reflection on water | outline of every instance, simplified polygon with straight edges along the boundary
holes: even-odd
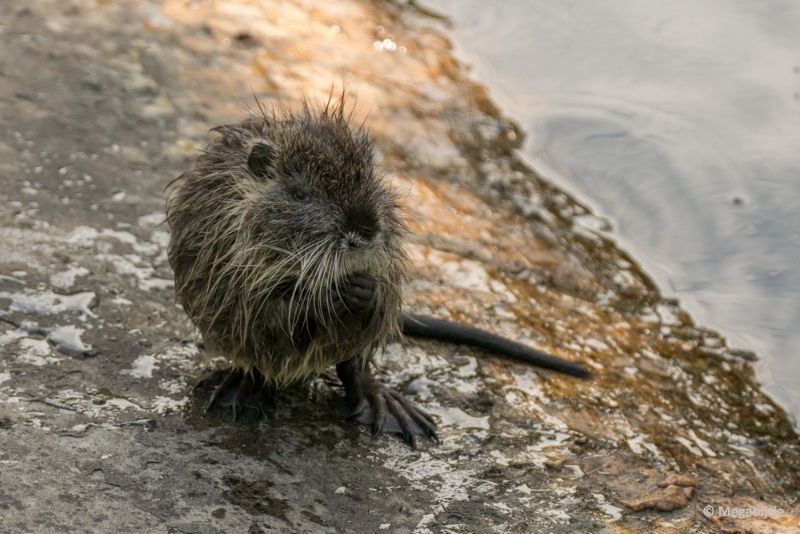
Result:
[[[463,59],[475,67],[475,76],[489,86],[501,107],[529,133],[523,152],[535,168],[613,221],[614,231],[622,246],[633,253],[666,294],[677,296],[700,324],[721,330],[731,345],[756,350],[761,358],[760,376],[770,393],[800,420],[800,223],[800,4],[789,0],[762,2],[711,0],[700,4],[688,0],[635,3],[619,0],[557,2],[539,0],[487,3],[474,0],[426,0],[426,5],[452,17],[454,40]]]

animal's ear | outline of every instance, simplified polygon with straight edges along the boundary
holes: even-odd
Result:
[[[247,138],[244,131],[241,127],[233,125],[223,125],[212,128],[211,131],[221,134],[221,137],[214,141],[214,143],[219,143],[226,147],[237,148],[242,146]]]
[[[269,165],[274,159],[276,150],[273,145],[262,143],[254,144],[249,155],[247,163],[249,168],[254,175],[260,177],[267,176],[267,169]]]

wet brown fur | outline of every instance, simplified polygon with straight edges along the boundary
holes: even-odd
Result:
[[[194,167],[177,177],[167,199],[167,215],[172,234],[168,257],[175,274],[177,298],[203,336],[207,354],[224,356],[232,362],[234,370],[259,371],[268,385],[278,389],[322,372],[327,367],[360,355],[365,359],[391,338],[400,336],[401,283],[406,259],[400,243],[406,230],[398,218],[396,196],[372,169],[372,144],[363,128],[352,127],[342,99],[314,110],[306,104],[298,113],[264,112],[235,125],[213,128],[220,135],[212,141]],[[376,282],[373,308],[359,314],[336,314],[331,311],[338,283],[354,273],[366,274]],[[253,148],[263,156],[256,160],[257,173],[247,164]]]

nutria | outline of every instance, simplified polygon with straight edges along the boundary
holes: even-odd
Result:
[[[351,126],[342,98],[315,109],[305,104],[300,112],[263,111],[240,124],[213,128],[218,134],[193,167],[176,178],[166,205],[172,235],[168,253],[175,276],[176,297],[202,334],[206,353],[225,357],[233,364],[228,371],[211,373],[197,387],[216,387],[206,407],[230,403],[235,414],[251,400],[264,410],[276,391],[314,375],[335,364],[353,418],[372,425],[373,436],[382,432],[389,421],[413,447],[416,433],[436,439],[433,419],[402,396],[379,383],[368,367],[373,352],[404,334],[467,344],[580,377],[588,376],[584,368],[464,325],[423,317],[401,315],[401,285],[407,265],[402,243],[407,231],[399,217],[396,196],[374,171],[372,143],[364,128]]]

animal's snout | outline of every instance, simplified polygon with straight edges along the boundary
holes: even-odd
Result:
[[[346,242],[349,247],[353,247],[364,246],[371,243],[380,230],[378,220],[374,213],[370,210],[366,210],[350,209],[345,218],[346,238]]]
[[[351,248],[358,248],[368,246],[372,243],[372,240],[365,237],[359,233],[350,231],[345,237],[345,243],[346,247]]]

